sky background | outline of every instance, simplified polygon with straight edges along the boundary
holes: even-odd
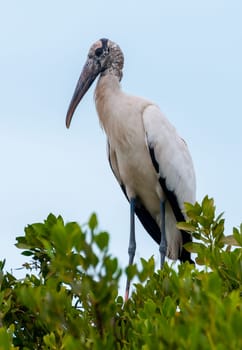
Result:
[[[108,230],[111,234],[110,252],[119,258],[122,267],[127,265],[127,250],[129,231],[129,205],[114,178],[107,161],[105,133],[100,129],[93,99],[94,84],[76,111],[69,131],[65,127],[65,115],[78,78],[90,47],[99,38],[106,37],[118,43],[124,52],[125,62],[122,89],[134,95],[143,96],[157,103],[189,145],[195,166],[197,181],[197,198],[199,202],[206,194],[215,198],[218,213],[225,211],[226,233],[230,235],[232,227],[241,224],[242,172],[241,156],[242,148],[241,132],[242,128],[242,2],[238,0],[176,0],[156,1],[124,0],[120,2],[110,1],[26,1],[0,1],[0,157],[1,161],[0,186],[0,207],[1,229],[0,259],[7,258],[6,268],[16,275],[17,270],[26,259],[14,245],[16,236],[23,235],[25,226],[30,223],[43,221],[50,212],[62,215],[65,221],[85,222],[94,210],[98,215],[101,229]],[[148,259],[153,253],[158,262],[158,247],[137,222],[137,247],[136,262],[141,257]]]

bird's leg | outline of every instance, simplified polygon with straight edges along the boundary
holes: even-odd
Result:
[[[160,268],[162,269],[164,264],[167,248],[167,244],[165,226],[165,200],[164,200],[160,202],[160,206],[161,224],[161,239],[159,248],[160,254],[161,263]]]
[[[128,251],[129,257],[129,266],[133,264],[133,262],[135,254],[136,247],[135,232],[135,198],[131,198],[130,203],[130,234]],[[127,301],[129,296],[130,283],[130,279],[128,278],[127,278],[125,294],[125,301]]]

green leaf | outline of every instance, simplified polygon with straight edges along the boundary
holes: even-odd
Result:
[[[22,236],[18,236],[20,237],[16,237],[17,243],[15,245],[17,248],[22,249],[27,249],[32,247],[26,242],[26,238]]]
[[[239,245],[240,246],[242,247],[242,223],[240,226],[240,232],[237,228],[233,228],[233,235],[235,239]]]
[[[50,228],[58,222],[56,221],[62,222],[62,226],[63,224],[63,220],[61,216],[58,216],[58,219],[54,214],[50,213],[47,218],[44,222],[47,228],[48,227]]]
[[[97,217],[95,213],[93,213],[89,219],[88,224],[88,225],[92,232],[93,231],[94,231],[95,228],[97,228],[98,222]]]
[[[225,236],[222,238],[222,242],[227,245],[234,246],[240,246],[240,244],[237,240],[234,235],[227,235],[229,236]]]
[[[206,235],[209,235],[210,233],[210,227],[212,223],[212,220],[211,219],[206,217],[207,216],[201,216],[197,218],[197,222],[202,226],[203,233]]]
[[[205,265],[205,258],[201,256],[197,257],[195,259],[196,264],[201,266],[204,265]]]
[[[203,237],[202,236],[200,232],[199,233],[197,232],[193,232],[192,235],[195,239],[199,240]]]
[[[134,264],[132,265],[128,265],[125,270],[127,277],[130,280],[132,280],[137,274],[138,273],[137,266],[138,265]]]
[[[145,303],[144,308],[144,310],[146,314],[146,318],[147,318],[152,315],[154,315],[157,308],[157,306],[153,300],[152,299],[148,299]]]
[[[218,239],[218,240],[223,237],[224,231],[224,219],[220,220],[218,223],[217,222],[213,228],[212,233],[213,233],[213,237]]]
[[[208,198],[206,195],[202,202],[202,207],[203,215],[210,220],[212,220],[213,219],[215,215],[215,211],[214,200],[212,198]]]
[[[11,348],[11,344],[8,333],[7,332],[5,328],[0,328],[0,342],[2,349],[6,350],[10,350]]]
[[[188,232],[192,232],[196,231],[196,226],[188,222],[178,222],[180,223],[176,223],[178,224],[176,225],[179,230],[183,230]]]
[[[164,301],[162,309],[163,312],[165,317],[168,318],[170,318],[174,316],[176,311],[176,306],[174,302],[171,298],[170,296],[167,296]]]
[[[31,251],[27,250],[26,250],[21,253],[21,254],[25,256],[31,256],[35,254]]]
[[[2,259],[4,260],[0,260],[0,270],[3,270],[4,267],[6,262],[6,259]]]
[[[184,245],[185,248],[188,252],[193,253],[197,253],[201,252],[202,249],[204,249],[204,245],[202,243],[194,242],[189,242],[185,244]]]
[[[96,243],[100,250],[103,250],[108,247],[109,240],[109,236],[107,232],[100,232],[99,234],[95,235],[94,240],[95,244]]]
[[[197,217],[201,215],[202,211],[202,209],[200,205],[197,202],[193,205],[189,203],[184,203],[184,205],[185,211],[188,217],[188,218],[192,219],[196,219]]]
[[[118,268],[118,262],[116,258],[114,258],[106,257],[104,261],[104,263],[108,277],[112,279],[114,275]]]

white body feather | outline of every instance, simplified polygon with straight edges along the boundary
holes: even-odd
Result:
[[[99,78],[95,93],[96,106],[100,121],[106,133],[109,146],[109,157],[112,169],[120,185],[124,185],[128,198],[136,197],[143,205],[161,228],[160,201],[167,199],[158,180],[160,176],[165,179],[167,188],[175,194],[180,208],[182,211],[184,202],[195,202],[195,176],[192,161],[186,143],[180,138],[175,129],[155,104],[142,98],[128,95],[121,91],[118,77],[108,74]],[[176,227],[176,219],[170,204],[166,201],[166,215],[165,219],[167,243],[167,256],[172,259],[177,259],[182,245],[181,233]],[[149,151],[150,145],[154,151],[155,158],[159,166],[159,174],[155,169]]]

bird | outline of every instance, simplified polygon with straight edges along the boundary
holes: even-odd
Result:
[[[123,75],[124,55],[119,45],[107,38],[102,38],[91,46],[66,114],[66,125],[68,129],[77,106],[96,78],[99,76],[94,93],[95,104],[100,123],[106,134],[107,140],[107,150],[108,158],[111,169],[130,205],[130,230],[128,250],[129,260],[129,265],[133,264],[136,248],[135,225],[135,214],[152,239],[159,245],[160,257],[160,266],[163,267],[165,256],[173,260],[187,261],[193,263],[190,253],[184,248],[184,244],[192,241],[190,233],[177,229],[177,222],[186,221],[186,216],[184,212],[184,202],[195,203],[196,184],[195,173],[192,159],[186,143],[179,135],[175,128],[161,111],[158,105],[148,99],[128,94],[121,89],[121,80]],[[129,299],[130,281],[127,277],[125,300]]]

